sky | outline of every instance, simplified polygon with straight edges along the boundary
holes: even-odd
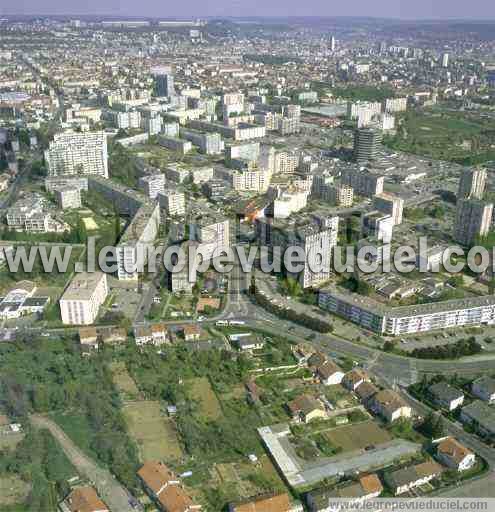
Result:
[[[0,0],[0,15],[17,14],[87,14],[121,16],[158,17],[185,17],[224,16],[366,16],[412,19],[437,18],[495,19],[495,2],[490,0],[314,0],[179,0],[6,0]]]

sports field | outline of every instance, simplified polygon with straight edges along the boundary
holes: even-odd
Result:
[[[130,434],[134,439],[139,449],[141,461],[152,460],[169,461],[179,459],[182,455],[182,451],[174,423],[172,419],[167,417],[161,410],[160,403],[156,401],[137,401],[123,406],[123,412]]]

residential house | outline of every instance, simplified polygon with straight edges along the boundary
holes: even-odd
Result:
[[[370,382],[370,379],[367,373],[363,370],[359,368],[355,368],[344,375],[342,381],[342,385],[347,389],[351,391],[355,392],[360,385],[366,382]]]
[[[136,345],[140,346],[153,342],[153,337],[151,327],[147,326],[138,326],[134,328],[134,333],[135,341]]]
[[[192,324],[188,324],[190,325],[185,325],[183,328],[183,333],[185,341],[195,341],[200,339],[201,335],[201,330],[199,326]]]
[[[137,473],[147,494],[153,499],[160,510],[164,512],[195,512],[201,510],[201,506],[194,504],[191,498],[186,492],[177,476],[164,464],[160,462],[147,461],[140,469]]]
[[[151,326],[152,343],[156,346],[162,345],[169,342],[169,337],[167,329],[165,325],[160,323],[161,324],[155,324]]]
[[[112,328],[104,333],[102,336],[103,343],[111,345],[123,343],[127,340],[127,331],[122,328]]]
[[[357,481],[347,482],[337,488],[327,489],[323,488],[314,490],[307,493],[305,497],[310,512],[337,512],[342,508],[335,503],[335,499],[344,499],[350,501],[345,505],[349,506],[361,504],[365,501],[378,497],[382,493],[383,489],[382,483],[376,474],[368,474],[370,475],[361,476]]]
[[[461,406],[464,401],[464,393],[445,382],[439,382],[428,387],[428,393],[436,404],[440,407],[447,409],[448,411],[452,411]]]
[[[255,335],[251,335],[249,336],[241,337],[234,339],[234,343],[238,350],[242,352],[252,352],[255,350],[261,350],[264,346],[264,341],[259,337]]]
[[[379,392],[379,388],[374,385],[373,383],[369,382],[364,382],[354,391],[362,403],[367,407],[368,407],[374,396]]]
[[[318,367],[322,366],[328,359],[326,355],[321,352],[315,352],[309,357],[308,362],[308,366],[315,371]]]
[[[99,347],[98,340],[98,335],[97,331],[95,327],[85,327],[79,329],[79,339],[82,351],[85,355],[89,354],[93,351],[97,351]]]
[[[495,402],[495,379],[485,376],[486,377],[481,377],[473,382],[471,389],[472,393],[477,397],[486,402]]]
[[[288,409],[294,419],[308,424],[311,420],[319,418],[324,420],[327,416],[327,415],[324,407],[320,400],[308,395],[301,395],[287,404]]]
[[[373,398],[371,402],[371,407],[372,411],[381,416],[389,422],[393,422],[401,418],[410,418],[412,415],[412,408],[402,399],[398,393],[392,390],[387,389],[378,392]]]
[[[459,441],[452,437],[448,437],[440,442],[437,447],[437,456],[439,461],[446,466],[457,471],[464,471],[469,469],[476,463],[476,457],[474,453],[459,442]]]
[[[60,505],[61,512],[110,512],[107,506],[99,497],[94,488],[89,486],[87,487],[80,487],[73,489],[64,501]]]
[[[294,357],[295,357],[299,365],[303,365],[307,364],[310,357],[313,352],[312,347],[305,344],[301,343],[292,348]]]
[[[412,489],[423,485],[440,476],[443,470],[441,466],[435,462],[430,461],[396,470],[385,475],[385,481],[392,491],[396,496],[407,492]]]
[[[340,384],[345,374],[333,361],[327,360],[325,363],[317,368],[316,373],[322,384],[327,385],[333,385]]]
[[[487,403],[477,400],[462,408],[461,411],[460,418],[462,422],[473,426],[479,434],[491,439],[495,438],[495,409],[490,406]]]
[[[292,504],[287,493],[273,495],[275,494],[257,496],[252,498],[249,498],[237,503],[230,503],[228,510],[230,512],[303,512],[302,504]]]

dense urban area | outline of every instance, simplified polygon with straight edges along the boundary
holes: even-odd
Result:
[[[467,263],[470,248],[486,249],[492,265],[495,240],[495,23],[458,21],[415,22],[345,18],[231,19],[171,19],[13,16],[0,19],[0,508],[1,512],[339,512],[331,502],[339,497],[358,504],[378,497],[495,497],[495,277],[491,265],[477,273],[465,264],[450,272],[449,263]],[[196,273],[168,268],[159,256],[174,246],[190,257],[200,251],[207,266]],[[277,264],[277,250],[297,247],[305,257],[297,271]],[[369,271],[335,264],[337,247],[347,247]],[[385,269],[396,251],[405,245],[418,251],[400,268]],[[219,252],[226,247],[239,250],[228,272],[218,270]],[[70,249],[64,268],[48,264],[43,254]],[[90,268],[88,254],[93,250],[114,266],[112,271]],[[260,252],[263,247],[272,261],[272,272],[262,270]],[[11,265],[36,248],[31,267]],[[253,254],[252,267],[246,272],[239,252]],[[136,265],[144,248],[148,256],[141,273]],[[448,252],[462,247],[464,255]]]

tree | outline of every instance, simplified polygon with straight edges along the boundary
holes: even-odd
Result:
[[[437,439],[443,437],[445,434],[445,426],[442,418],[440,414],[432,412],[426,417],[423,423],[422,428],[424,434],[433,439]]]

